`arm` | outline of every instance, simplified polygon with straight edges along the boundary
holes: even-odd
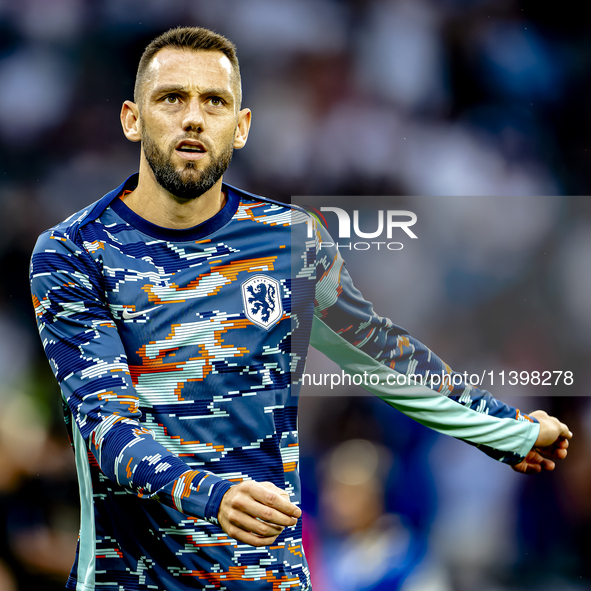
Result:
[[[51,366],[73,419],[74,442],[87,448],[104,474],[121,486],[141,497],[152,498],[179,511],[215,522],[221,497],[231,484],[209,472],[194,470],[155,440],[153,433],[142,425],[138,399],[131,380],[125,351],[107,304],[103,301],[102,276],[96,263],[82,246],[75,243],[69,236],[54,231],[41,236],[34,250],[31,265],[31,288],[40,337]]]
[[[284,499],[280,492],[269,491],[265,484],[245,483],[236,486],[208,471],[193,470],[181,459],[155,440],[153,433],[142,425],[138,398],[131,381],[126,354],[117,329],[103,296],[103,278],[96,263],[84,248],[66,235],[55,231],[41,236],[34,251],[31,264],[31,288],[40,337],[73,419],[74,444],[90,452],[106,476],[137,496],[156,500],[183,513],[217,523],[229,534],[249,543],[271,543],[286,525],[293,525],[292,513],[299,515],[299,508]],[[265,519],[268,523],[253,519],[252,515]],[[226,507],[233,509],[230,519]]]
[[[494,399],[489,392],[475,388],[466,383],[462,375],[455,372],[426,347],[388,319],[376,315],[371,305],[354,286],[342,259],[325,229],[317,223],[317,273],[315,314],[311,343],[341,366],[346,373],[364,375],[364,387],[407,415],[428,427],[473,444],[492,457],[512,465],[520,464],[540,439],[546,437],[546,423],[542,423],[543,433],[537,415],[527,416],[512,407]],[[561,453],[553,457],[558,458],[566,452],[566,447],[561,447]]]

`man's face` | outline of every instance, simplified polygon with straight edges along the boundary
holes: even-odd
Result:
[[[244,112],[238,113],[238,89],[231,63],[223,53],[215,51],[195,51],[166,48],[157,53],[147,70],[139,107],[141,136],[143,153],[158,183],[170,193],[183,200],[194,199],[207,191],[218,181],[229,165],[234,147],[241,147],[244,142],[237,142],[237,129]]]

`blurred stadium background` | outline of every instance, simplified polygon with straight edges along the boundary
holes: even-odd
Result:
[[[38,341],[28,290],[28,262],[37,234],[119,184],[137,165],[138,147],[124,140],[117,120],[121,102],[131,97],[136,64],[146,43],[171,25],[203,25],[228,36],[237,44],[243,72],[244,104],[253,110],[253,128],[247,148],[236,155],[226,180],[251,191],[288,201],[292,195],[412,196],[392,200],[395,208],[415,211],[421,221],[421,248],[369,262],[358,253],[346,255],[356,282],[378,310],[425,342],[457,370],[573,370],[573,387],[492,389],[495,395],[527,411],[539,406],[565,420],[577,435],[568,461],[554,473],[526,479],[471,448],[423,429],[374,399],[346,390],[336,397],[317,389],[302,397],[300,418],[307,546],[316,591],[371,589],[414,591],[579,591],[591,589],[588,541],[591,535],[591,407],[587,393],[591,347],[591,204],[589,200],[591,144],[591,30],[583,5],[507,0],[121,0],[0,0],[0,591],[62,589],[72,561],[78,526],[77,489],[73,459],[61,420],[60,396]],[[313,354],[309,371],[331,370],[325,359]]]

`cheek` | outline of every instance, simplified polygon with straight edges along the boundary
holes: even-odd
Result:
[[[236,137],[236,127],[232,127],[226,131],[223,144],[224,148],[233,148]]]
[[[216,118],[210,121],[209,126],[210,136],[226,143],[234,140],[235,135],[237,128],[237,122],[234,117],[226,117],[222,118]],[[206,132],[207,130],[207,123],[206,125]]]
[[[164,122],[157,119],[159,118],[149,118],[151,119],[144,120],[141,129],[142,136],[146,135],[150,137],[153,143],[157,145],[162,151],[169,152],[174,149],[178,140],[178,133],[175,135],[171,127]]]

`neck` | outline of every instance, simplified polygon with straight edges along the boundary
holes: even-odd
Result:
[[[157,182],[151,169],[143,157],[140,162],[139,181],[135,190],[123,198],[126,205],[145,220],[162,227],[173,229],[185,229],[199,225],[215,215],[225,206],[226,197],[222,190],[222,177],[209,190],[198,197],[188,201],[179,199],[166,190]]]

